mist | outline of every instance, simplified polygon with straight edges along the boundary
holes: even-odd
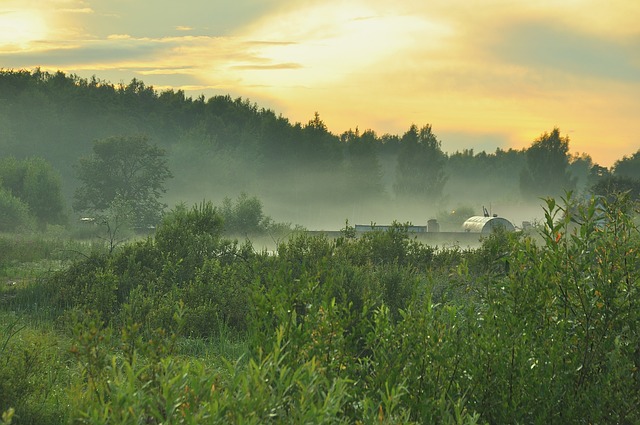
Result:
[[[425,226],[429,219],[442,219],[459,209],[471,210],[474,215],[482,215],[484,206],[491,212],[506,218],[518,226],[524,221],[535,221],[542,218],[541,199],[522,200],[515,178],[500,184],[493,180],[483,180],[482,176],[467,179],[462,176],[450,175],[441,197],[432,199],[408,199],[395,196],[393,189],[395,156],[387,157],[385,170],[391,170],[391,174],[384,174],[383,179],[386,183],[378,194],[360,194],[357,186],[347,191],[340,163],[328,170],[312,171],[305,165],[292,162],[283,167],[275,165],[260,168],[250,159],[227,152],[217,152],[204,157],[179,158],[175,153],[169,157],[174,177],[168,184],[165,200],[170,206],[180,203],[195,204],[206,199],[218,204],[225,198],[234,198],[243,192],[260,199],[263,204],[265,213],[275,221],[298,225],[310,230],[339,230],[347,224],[382,225],[394,222]],[[442,230],[453,231],[460,230],[460,222],[458,226],[445,226]],[[189,167],[179,165],[184,160],[190,161]]]
[[[128,84],[115,85],[95,78],[87,80],[61,73],[51,74],[38,71],[0,71],[0,149],[3,156],[20,158],[43,157],[59,172],[70,221],[80,218],[70,206],[78,181],[74,168],[81,157],[88,155],[94,142],[115,135],[145,135],[154,144],[164,149],[173,178],[167,181],[162,199],[169,210],[180,204],[192,205],[206,200],[218,205],[243,193],[260,200],[265,214],[274,221],[313,230],[336,231],[348,224],[389,224],[393,222],[423,225],[430,219],[438,219],[443,231],[459,231],[462,218],[456,211],[471,215],[482,215],[483,207],[519,226],[524,221],[535,222],[542,219],[543,196],[563,196],[565,188],[585,197],[594,181],[590,176],[598,166],[586,154],[579,158],[568,154],[569,139],[558,130],[541,129],[541,138],[532,142],[532,148],[517,150],[474,151],[474,146],[451,153],[444,153],[436,125],[407,123],[406,133],[378,135],[374,130],[348,129],[338,135],[331,133],[318,112],[305,123],[292,123],[285,117],[244,99],[224,96],[189,98],[181,91],[158,91],[135,79]],[[546,156],[542,161],[532,154],[541,146],[544,152],[559,158],[554,164]],[[565,151],[554,152],[558,145]],[[456,147],[461,143],[457,134]]]

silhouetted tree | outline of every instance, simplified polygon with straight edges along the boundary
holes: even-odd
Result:
[[[572,177],[568,169],[570,159],[569,152],[569,136],[561,137],[559,128],[555,128],[551,133],[545,133],[538,138],[533,143],[526,151],[526,167],[522,170],[520,178],[520,185],[523,195],[527,197],[552,196],[560,195],[567,190],[571,190],[575,188],[576,179]]]
[[[442,195],[443,189],[447,179],[444,168],[446,157],[441,148],[441,143],[432,131],[431,125],[427,125],[419,129],[413,124],[408,131],[402,137],[399,150],[396,171],[396,180],[394,184],[394,190],[397,196],[401,197],[412,198],[416,200],[438,200]]]
[[[624,177],[633,179],[640,180],[640,150],[639,150],[630,156],[624,156],[621,160],[616,161],[613,167],[613,175],[617,177]]]
[[[589,174],[589,187],[591,187],[603,179],[611,176],[611,171],[606,167],[601,166],[598,164],[594,164],[591,168]]]
[[[634,200],[640,200],[640,149],[631,156],[625,156],[621,159],[615,162],[610,172],[606,169],[596,178],[594,178],[594,183],[591,188],[591,192],[597,195],[605,196],[611,199],[621,193],[628,193],[629,197]]]
[[[326,125],[317,112],[316,112],[313,119],[308,122],[302,129],[297,149],[300,159],[316,168],[323,168],[330,164],[339,164],[342,158],[339,144],[338,143],[339,139],[329,131]]]
[[[602,178],[595,184],[591,188],[591,192],[596,195],[603,196],[611,200],[615,199],[619,194],[628,193],[631,200],[640,200],[640,180],[627,177],[613,176],[607,176]]]
[[[583,153],[571,155],[568,169],[572,177],[575,181],[575,185],[576,189],[582,192],[587,191],[595,184],[597,183],[598,179],[608,173],[607,169],[594,162],[590,155]]]
[[[382,181],[383,172],[382,167],[378,158],[377,148],[380,144],[375,133],[371,130],[367,130],[361,135],[357,128],[356,131],[349,131],[342,134],[341,139],[346,145],[347,180],[352,198],[358,198],[358,200],[364,200],[381,194],[384,188]]]
[[[330,131],[317,113],[306,123],[294,123],[245,99],[222,95],[192,99],[179,90],[156,91],[139,80],[114,85],[94,77],[87,79],[61,72],[49,73],[37,69],[33,71],[0,70],[0,155],[24,158],[36,155],[47,160],[61,177],[63,195],[70,200],[78,183],[74,168],[79,156],[91,155],[91,140],[102,140],[115,134],[144,134],[165,150],[176,177],[168,186],[175,200],[206,196],[218,198],[242,192],[259,193],[271,202],[282,206],[291,201],[312,211],[311,201],[321,200],[327,209],[340,206],[369,192],[388,192],[404,198],[420,200],[441,196],[445,192],[463,197],[473,205],[497,194],[504,199],[516,199],[523,194],[537,196],[573,187],[571,176],[578,176],[581,188],[587,164],[582,158],[565,163],[568,154],[562,150],[550,160],[542,155],[555,151],[540,140],[543,149],[507,150],[498,149],[493,153],[467,151],[448,156],[443,154],[430,126],[421,129],[414,126],[402,136],[387,134],[377,137],[374,133],[348,134],[355,143],[344,143]],[[589,187],[605,174],[593,163],[589,176]],[[626,167],[638,154],[621,160],[615,175],[627,176]],[[561,149],[565,139],[555,130],[547,138],[557,138]],[[568,173],[555,175],[557,169]],[[304,217],[306,210],[295,214]],[[557,157],[559,166],[552,160]]]

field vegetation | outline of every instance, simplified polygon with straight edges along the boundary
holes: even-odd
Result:
[[[256,251],[248,240],[242,243],[224,236],[224,215],[234,210],[232,200],[220,209],[207,202],[176,208],[166,215],[154,235],[121,244],[112,250],[106,245],[69,242],[62,238],[1,236],[0,272],[5,282],[0,293],[0,405],[3,423],[133,423],[458,423],[635,423],[640,421],[640,285],[640,233],[635,222],[639,205],[623,197],[577,201],[569,195],[564,201],[546,200],[544,219],[534,235],[498,232],[486,238],[479,249],[437,248],[418,243],[400,223],[387,231],[358,235],[347,224],[337,240],[296,232],[279,243],[276,252]]]
[[[365,424],[640,423],[640,238],[638,222],[640,191],[640,151],[602,168],[586,154],[569,153],[569,139],[557,128],[541,134],[527,149],[445,153],[432,125],[411,125],[402,136],[357,129],[334,136],[317,113],[305,124],[294,122],[245,100],[222,96],[189,98],[181,91],[157,91],[138,80],[118,84],[37,70],[0,72],[0,424],[195,424],[332,423]],[[476,247],[427,245],[408,230],[437,217],[443,232],[456,232],[482,205],[531,230],[488,234]],[[393,224],[388,230],[359,233],[350,223]]]

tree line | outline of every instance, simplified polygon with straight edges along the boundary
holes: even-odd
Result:
[[[463,198],[468,205],[498,198],[514,202],[560,195],[568,190],[601,194],[616,190],[630,191],[636,198],[640,190],[640,150],[620,159],[609,169],[598,164],[587,154],[569,154],[569,137],[556,128],[543,133],[527,148],[477,152],[469,149],[448,154],[442,151],[442,143],[431,124],[420,126],[414,124],[402,135],[378,134],[373,130],[348,130],[338,135],[330,132],[318,113],[305,124],[295,123],[246,99],[221,96],[190,98],[181,90],[158,91],[136,79],[127,84],[113,84],[96,78],[86,79],[60,72],[51,73],[35,70],[0,70],[0,151],[6,160],[0,194],[3,204],[17,204],[13,197],[26,204],[40,223],[59,223],[63,218],[97,206],[86,203],[87,178],[103,174],[99,189],[111,203],[116,197],[116,183],[104,174],[112,166],[102,170],[93,168],[98,150],[110,150],[111,156],[155,163],[152,157],[131,155],[130,151],[144,139],[148,153],[161,161],[159,185],[147,176],[146,185],[129,181],[137,197],[147,199],[147,222],[158,221],[160,212],[169,200],[176,202],[185,199],[222,198],[244,192],[258,194],[276,204],[301,205],[320,202],[327,208],[348,205],[366,206],[375,202],[395,201],[419,205],[445,205]],[[53,204],[54,216],[45,218],[12,181],[10,161],[45,161],[54,186],[46,195],[60,197]]]

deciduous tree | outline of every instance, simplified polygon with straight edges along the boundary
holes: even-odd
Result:
[[[357,128],[355,132],[350,130],[342,134],[341,138],[342,142],[346,144],[346,157],[348,184],[352,194],[360,201],[368,199],[379,195],[384,191],[382,166],[378,157],[377,149],[380,144],[379,140],[373,130],[367,130],[361,135]]]
[[[640,200],[640,180],[627,177],[615,176],[607,176],[598,180],[591,188],[591,192],[596,195],[607,197],[611,201],[621,194],[627,194],[631,200]]]
[[[61,187],[61,179],[58,173],[48,162],[41,158],[31,158],[24,160],[18,160],[12,157],[8,157],[0,160],[0,188],[3,188],[15,197],[28,206],[30,214],[36,219],[38,226],[42,229],[48,224],[63,224],[66,220],[64,212],[64,204]]]
[[[560,195],[565,191],[574,189],[576,182],[569,170],[569,140],[568,136],[561,137],[559,128],[554,128],[551,133],[545,133],[535,140],[526,151],[526,165],[520,176],[520,185],[523,195],[527,197],[553,196]]]
[[[98,214],[110,208],[115,199],[132,204],[133,225],[140,226],[154,225],[158,222],[166,205],[159,201],[165,190],[165,181],[173,176],[168,168],[164,150],[151,144],[145,136],[119,136],[95,141],[92,155],[80,159],[76,169],[78,177],[82,184],[75,192],[73,206],[76,211],[93,214]]]
[[[616,161],[613,168],[613,175],[617,177],[622,177],[634,179],[640,181],[640,150],[639,150],[630,156],[625,156],[620,160]]]
[[[397,196],[414,198],[418,200],[437,200],[441,198],[444,186],[447,180],[445,169],[446,157],[441,148],[441,143],[433,132],[430,124],[419,129],[413,124],[401,139],[396,170],[396,181],[394,185],[394,189]]]
[[[234,203],[229,197],[225,197],[220,213],[224,220],[224,229],[228,234],[237,235],[259,234],[266,231],[269,223],[270,219],[264,215],[262,203],[256,196],[250,197],[243,191],[237,198]]]

